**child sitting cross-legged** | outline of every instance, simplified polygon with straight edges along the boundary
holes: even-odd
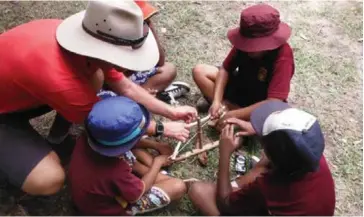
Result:
[[[85,121],[86,134],[79,138],[73,153],[70,165],[69,176],[72,198],[77,208],[82,214],[89,215],[134,215],[148,212],[165,207],[172,201],[180,199],[186,193],[186,184],[181,180],[167,176],[160,173],[161,168],[168,164],[168,155],[160,155],[151,160],[149,166],[138,162],[130,150],[139,143],[142,136],[149,130],[150,116],[149,112],[141,105],[128,98],[118,96],[107,98],[96,103]]]

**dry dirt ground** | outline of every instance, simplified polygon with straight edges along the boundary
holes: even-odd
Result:
[[[348,1],[335,2],[331,1],[299,1],[297,2],[274,2],[270,3],[281,11],[282,18],[291,25],[293,32],[290,42],[294,50],[296,69],[292,83],[289,101],[294,105],[313,113],[319,117],[326,139],[326,154],[335,180],[337,201],[335,215],[362,215],[362,115],[362,2]],[[253,2],[201,2],[153,2],[162,12],[155,18],[159,33],[165,47],[168,59],[178,67],[178,79],[194,84],[191,75],[191,68],[198,63],[221,64],[230,47],[226,34],[228,29],[237,25],[240,10]],[[33,19],[44,18],[63,18],[84,8],[85,2],[0,2],[0,32]],[[3,185],[0,189],[0,214],[5,215],[19,203],[32,215],[70,215],[74,214],[67,190],[67,186],[57,195],[50,197],[33,197],[24,195]],[[172,174],[177,177],[186,178],[193,177],[206,180],[215,180],[218,156],[216,150],[209,153],[210,159],[207,169],[200,167],[195,159],[190,159],[171,168]],[[183,200],[163,211],[153,214],[160,215],[198,215],[186,197]],[[40,132],[45,135],[52,120],[52,115],[33,121]],[[182,102],[189,104],[194,104],[200,95],[195,85],[189,99]]]

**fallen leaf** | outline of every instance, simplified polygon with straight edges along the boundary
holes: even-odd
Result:
[[[357,140],[359,141],[354,141],[354,145],[358,145],[358,144],[362,143],[362,140]]]
[[[308,40],[308,39],[304,34],[300,33],[300,37],[304,39],[304,40]]]
[[[167,29],[162,27],[161,30],[162,33],[166,33],[167,31]]]

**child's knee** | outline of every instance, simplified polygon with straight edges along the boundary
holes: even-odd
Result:
[[[207,78],[210,73],[211,69],[212,71],[211,66],[204,64],[199,64],[195,66],[192,71],[193,79],[196,81],[198,81],[204,78]]]
[[[202,194],[203,190],[202,189],[201,183],[202,184],[201,182],[195,182],[193,183],[192,183],[189,189],[188,194],[188,195],[191,199],[198,195]]]
[[[183,197],[187,191],[187,189],[186,184],[182,181],[184,180],[178,179],[173,179],[172,181],[171,179],[172,185],[171,187],[175,190],[174,191],[173,200],[177,200]]]
[[[192,70],[192,74],[194,79],[195,79],[202,75],[203,71],[204,71],[203,68],[203,64],[199,64],[195,66]]]
[[[174,64],[167,62],[161,67],[160,66],[161,74],[164,74],[167,79],[168,77],[168,80],[173,80],[175,79],[177,75],[176,70],[176,68]]]

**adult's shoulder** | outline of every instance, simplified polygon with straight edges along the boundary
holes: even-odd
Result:
[[[25,38],[28,36],[36,35],[40,33],[44,33],[44,31],[52,31],[56,30],[56,29],[62,21],[63,20],[57,19],[38,19],[29,22],[18,25],[4,32],[0,37],[3,38],[9,35],[13,36],[14,35],[18,34],[22,34],[22,37]]]

